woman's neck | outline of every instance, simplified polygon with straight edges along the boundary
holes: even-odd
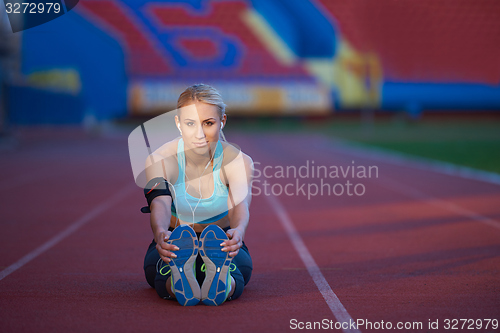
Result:
[[[208,164],[213,160],[215,149],[215,147],[210,147],[205,154],[196,154],[194,151],[190,150],[185,151],[186,161],[186,167],[189,167],[191,169],[197,169],[200,173],[208,168]]]

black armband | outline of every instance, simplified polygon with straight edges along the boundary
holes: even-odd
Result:
[[[151,213],[150,207],[153,199],[159,196],[166,195],[171,196],[171,193],[169,189],[168,182],[164,178],[159,177],[151,179],[148,183],[144,189],[144,194],[147,200],[148,206],[141,208],[141,212],[146,213]]]

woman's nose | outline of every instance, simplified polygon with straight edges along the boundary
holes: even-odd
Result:
[[[203,125],[198,125],[200,126],[197,126],[196,138],[201,139],[205,137],[205,135],[203,129]]]

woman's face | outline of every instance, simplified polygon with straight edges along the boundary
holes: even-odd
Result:
[[[176,124],[180,129],[186,148],[191,149],[197,153],[202,153],[206,152],[210,145],[214,150],[216,144],[219,139],[219,135],[221,127],[226,122],[226,115],[224,115],[222,121],[219,116],[216,105],[207,104],[202,102],[197,102],[182,108],[179,115],[175,117]]]

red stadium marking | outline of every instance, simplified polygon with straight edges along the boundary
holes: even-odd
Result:
[[[389,0],[366,1],[318,0],[325,9],[326,17],[330,14],[343,36],[360,52],[374,52],[379,55],[383,63],[384,75],[387,80],[429,82],[460,82],[496,84],[500,83],[500,68],[497,64],[500,57],[500,49],[498,45],[498,36],[500,32],[500,21],[497,16],[500,11],[500,2],[484,0],[468,2],[422,0],[417,2],[401,2]]]
[[[170,29],[175,28],[179,29],[202,28],[215,28],[220,30],[224,34],[228,36],[235,37],[244,45],[245,50],[241,65],[237,72],[244,74],[253,74],[263,72],[268,76],[278,74],[282,77],[300,75],[304,77],[308,76],[307,72],[298,64],[290,66],[285,66],[278,62],[275,58],[242,20],[242,16],[248,8],[248,5],[242,1],[210,2],[210,9],[207,14],[199,15],[194,15],[184,8],[166,3],[153,3],[149,6],[152,13],[157,19],[161,29]]]
[[[217,56],[219,52],[216,44],[212,40],[208,39],[183,38],[180,42],[181,47],[185,49],[189,53],[191,57],[199,59],[208,59],[213,58]]]
[[[149,39],[147,34],[144,28],[134,21],[132,15],[125,10],[126,6],[119,2],[106,0],[94,1],[81,1],[76,10],[85,12],[86,18],[96,20],[105,25],[110,30],[120,36],[117,41],[122,41],[125,45],[128,55],[129,66],[131,74],[165,75],[169,73],[170,71],[166,58],[162,55],[155,43]]]

